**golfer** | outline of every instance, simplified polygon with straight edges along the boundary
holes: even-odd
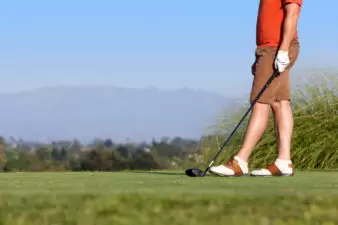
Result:
[[[259,176],[294,176],[294,168],[291,158],[290,150],[293,127],[293,117],[290,102],[290,69],[294,65],[299,53],[299,45],[297,28],[298,20],[303,1],[301,0],[260,0],[258,16],[257,17],[255,61],[252,66],[253,81],[250,99],[251,103],[276,69],[279,74],[258,100],[253,109],[243,143],[238,153],[230,161],[218,166],[214,166],[210,168],[210,173],[221,176],[240,176],[249,174],[248,165],[249,158],[252,152],[268,125],[269,112],[271,107],[273,113],[278,149],[278,156],[276,160],[264,168],[251,171],[250,175]]]

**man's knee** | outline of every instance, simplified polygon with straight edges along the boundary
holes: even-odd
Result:
[[[291,107],[291,104],[289,100],[282,100],[280,101],[276,101],[271,104],[271,106],[272,110],[276,112],[277,111],[281,109],[281,108],[290,107]]]
[[[273,102],[271,105],[272,110],[274,111],[278,111],[280,108],[280,102]]]
[[[258,114],[264,112],[268,112],[270,109],[270,104],[260,102],[256,102],[256,103],[253,108],[254,111],[258,112]]]

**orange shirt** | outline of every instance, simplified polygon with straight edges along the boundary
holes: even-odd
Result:
[[[282,34],[282,27],[284,16],[284,11],[283,6],[287,3],[298,3],[301,7],[303,0],[260,0],[259,10],[257,18],[256,35],[256,43],[258,47],[267,46],[279,46],[281,40]],[[295,39],[298,39],[298,34],[296,32]]]

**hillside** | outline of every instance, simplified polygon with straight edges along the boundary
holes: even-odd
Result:
[[[32,140],[63,139],[77,138],[83,141],[89,141],[96,137],[104,138],[109,137],[116,141],[124,141],[129,138],[135,141],[149,140],[152,138],[180,136],[188,138],[197,138],[205,131],[206,127],[212,124],[222,109],[233,106],[235,101],[216,94],[197,90],[186,89],[174,90],[161,90],[154,88],[136,89],[112,87],[47,87],[13,94],[0,94],[1,109],[2,114],[0,118],[1,130],[0,134],[6,137],[11,136]]]

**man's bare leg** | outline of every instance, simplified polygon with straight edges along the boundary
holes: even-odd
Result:
[[[248,160],[255,146],[263,134],[267,127],[269,119],[270,105],[261,103],[256,103],[254,107],[250,116],[249,122],[244,139],[243,144],[240,150],[233,160],[227,163],[216,166],[210,168],[210,172],[216,175],[223,176],[228,176],[248,174]]]
[[[270,105],[257,102],[253,108],[252,114],[251,114],[247,130],[244,139],[243,144],[240,150],[237,155],[240,159],[246,162],[248,162],[250,156],[257,143],[265,131],[268,125],[270,109]]]
[[[271,105],[274,117],[275,129],[278,147],[278,157],[273,164],[271,164],[267,167],[263,169],[255,170],[251,172],[251,175],[258,176],[285,175],[289,176],[294,174],[291,158],[291,141],[293,129],[293,117],[292,112],[291,105],[289,101],[281,101],[279,102],[275,102]]]
[[[293,130],[293,125],[294,125],[292,112],[291,105],[289,101],[279,101],[281,102],[276,102],[272,104],[272,107],[274,118],[276,130],[276,134],[278,146],[278,159],[283,160],[291,160],[291,141]]]

